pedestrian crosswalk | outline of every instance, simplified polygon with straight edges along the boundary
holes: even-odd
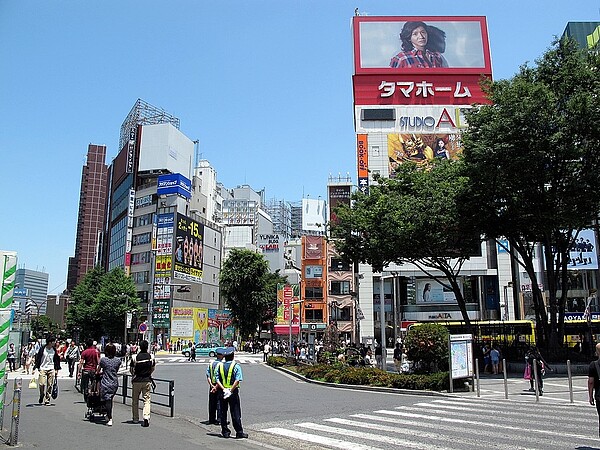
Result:
[[[522,402],[445,397],[422,401],[389,409],[359,412],[342,417],[327,417],[314,421],[306,421],[260,429],[264,433],[305,443],[314,448],[375,449],[401,448],[451,450],[480,449],[492,448],[503,449],[596,448],[598,443],[598,420],[595,409],[590,406],[558,404],[535,404]]]
[[[183,356],[162,356],[156,358],[156,364],[181,364],[185,363],[192,364],[207,364],[216,359],[213,357],[196,357],[195,361],[189,361],[187,357]],[[234,358],[238,363],[243,364],[254,364],[263,362],[262,357],[258,358],[249,357],[245,357]]]

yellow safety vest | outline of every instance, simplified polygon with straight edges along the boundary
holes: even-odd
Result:
[[[213,384],[216,384],[216,369],[219,364],[221,364],[222,363],[218,360],[216,360],[211,363],[209,367],[209,373],[210,379]]]
[[[236,362],[232,361],[228,369],[228,372],[226,377],[225,374],[224,363],[219,363],[219,367],[221,382],[224,388],[228,389],[232,387],[233,383],[232,381],[234,366],[235,368]]]

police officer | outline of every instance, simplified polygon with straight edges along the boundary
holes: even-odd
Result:
[[[219,418],[220,420],[219,396],[220,390],[216,380],[217,376],[218,367],[224,357],[225,348],[220,347],[216,349],[216,355],[217,359],[209,363],[206,370],[206,376],[209,387],[208,416],[208,423],[217,425],[220,424]]]
[[[220,419],[222,434],[223,438],[229,438],[231,434],[231,430],[227,427],[227,413],[229,408],[231,408],[231,420],[236,433],[236,438],[248,438],[248,434],[244,433],[241,420],[241,409],[239,393],[240,382],[243,380],[242,370],[240,364],[234,361],[234,347],[227,347],[224,352],[225,361],[220,363],[218,367],[216,380],[220,390],[219,398],[220,410]]]

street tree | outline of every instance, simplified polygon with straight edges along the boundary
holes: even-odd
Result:
[[[255,335],[258,328],[264,321],[273,316],[273,310],[276,299],[276,285],[274,278],[268,269],[268,263],[262,254],[244,249],[233,249],[223,263],[220,278],[220,289],[226,305],[231,312],[234,324],[238,327],[240,335],[244,338]]]
[[[380,272],[391,263],[412,263],[425,274],[453,292],[464,320],[469,327],[470,322],[461,284],[460,272],[466,260],[480,252],[481,237],[478,231],[472,228],[470,222],[462,219],[457,203],[469,181],[461,174],[461,162],[440,161],[422,164],[407,162],[400,165],[391,179],[374,176],[375,184],[370,186],[368,194],[358,192],[353,195],[353,207],[344,205],[336,209],[337,221],[330,223],[332,237],[336,239],[336,248],[346,260],[372,264],[374,270]]]
[[[32,318],[30,322],[31,331],[33,336],[37,339],[44,339],[49,333],[56,337],[60,334],[60,325],[52,320],[46,315],[40,315]]]
[[[76,327],[80,330],[81,339],[90,338],[99,339],[102,335],[115,339],[121,338],[125,325],[126,311],[139,309],[139,301],[133,281],[127,276],[121,268],[116,268],[107,273],[102,268],[98,266],[88,272],[80,283],[74,289],[71,298],[71,304],[67,311],[67,326],[72,333]]]
[[[470,180],[470,186],[461,205],[473,211],[471,218],[487,238],[505,238],[509,241],[508,251],[530,276],[540,345],[555,348],[563,342],[565,308],[569,283],[568,271],[569,251],[579,231],[594,224],[599,214],[600,198],[596,193],[600,180],[600,160],[598,153],[600,129],[597,125],[600,118],[600,56],[595,52],[580,50],[571,40],[559,40],[531,67],[524,64],[513,78],[489,83],[484,86],[490,104],[476,107],[467,115],[469,126],[463,136],[465,173]],[[539,278],[534,265],[535,248],[542,245],[546,279]],[[548,290],[548,302],[545,306],[540,286]]]

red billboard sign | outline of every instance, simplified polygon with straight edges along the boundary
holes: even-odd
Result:
[[[492,73],[486,19],[480,16],[428,17],[412,16],[396,17],[354,16],[353,21],[354,59],[354,99],[356,105],[465,105],[486,102],[480,87],[481,78],[491,78]]]

